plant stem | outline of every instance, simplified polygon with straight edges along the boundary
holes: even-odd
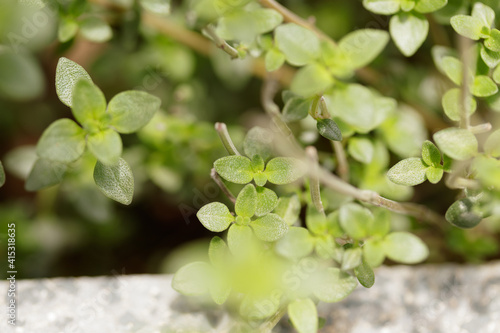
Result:
[[[308,158],[311,166],[311,170],[309,173],[310,184],[309,184],[311,196],[312,201],[317,210],[324,215],[324,209],[321,198],[320,189],[320,185],[319,180],[317,176],[318,170],[318,153],[315,147],[311,146],[307,146],[305,151]]]
[[[492,128],[492,127],[491,123],[487,122],[489,123],[485,123],[478,125],[469,127],[469,131],[474,134],[479,134],[489,132]]]
[[[217,132],[223,144],[227,151],[230,155],[241,155],[238,151],[233,142],[230,136],[225,123],[224,123],[219,122],[215,123],[215,129]]]
[[[231,46],[223,39],[218,36],[213,26],[209,24],[201,31],[204,33],[212,39],[217,47],[221,49],[225,52],[231,56],[231,59],[235,59],[239,58],[239,55],[237,50]]]
[[[271,333],[273,328],[274,328],[285,314],[287,310],[285,307],[282,307],[267,321],[261,325],[259,330],[257,331],[260,333]]]
[[[463,37],[459,37],[459,48],[461,55],[461,59],[463,67],[462,80],[460,102],[460,128],[469,129],[470,125],[470,120],[468,112],[470,98],[470,94],[469,89],[471,83],[469,75],[469,69],[472,68],[473,58],[470,51],[470,47],[472,44],[469,40]],[[472,70],[475,72],[475,69]]]
[[[340,177],[343,181],[348,182],[349,182],[349,166],[347,160],[347,159],[344,148],[341,142],[337,141],[331,141],[335,154],[337,158],[338,166],[337,170]]]
[[[219,175],[213,167],[210,174],[212,176],[211,177],[214,181],[228,198],[233,204],[236,202],[236,198],[235,197],[227,187],[222,180]]]
[[[319,172],[320,181],[325,185],[342,194],[353,197],[355,199],[388,209],[395,212],[407,215],[413,216],[419,220],[428,221],[440,228],[443,227],[444,218],[440,215],[422,205],[411,203],[401,203],[384,198],[374,191],[359,189],[350,184],[345,182],[327,170],[322,168],[321,168]]]

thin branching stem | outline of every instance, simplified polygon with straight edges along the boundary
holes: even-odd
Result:
[[[235,59],[239,58],[239,54],[237,50],[230,45],[223,39],[218,36],[213,26],[209,24],[204,28],[203,28],[202,32],[212,39],[216,46],[225,52],[230,55],[231,59]]]
[[[310,185],[309,183],[311,198],[312,202],[318,211],[324,215],[324,207],[321,199],[319,178],[318,177],[318,153],[315,147],[311,146],[307,146],[305,151],[310,165],[311,170],[309,173]]]
[[[475,73],[475,69],[472,67],[474,63],[472,52],[470,51],[470,47],[472,44],[468,39],[463,37],[459,37],[459,48],[461,55],[461,59],[463,66],[462,80],[460,100],[460,128],[469,129],[470,125],[470,117],[468,113],[471,95],[469,89],[471,85],[471,78],[469,74],[471,70]]]
[[[216,123],[215,124],[215,128],[225,148],[230,155],[241,155],[234,144],[230,136],[225,123],[218,122]]]
[[[228,198],[232,203],[235,203],[236,202],[236,198],[232,193],[227,187],[224,183],[221,178],[217,172],[214,168],[212,168],[211,173],[211,177],[214,181],[219,187],[222,191]]]
[[[331,141],[337,160],[338,165],[337,167],[337,171],[341,179],[346,182],[349,182],[349,167],[346,154],[343,146],[342,142],[336,141]]]
[[[488,122],[489,123],[485,123],[474,126],[469,127],[469,131],[474,134],[480,134],[485,133],[491,131],[492,127],[492,124]]]

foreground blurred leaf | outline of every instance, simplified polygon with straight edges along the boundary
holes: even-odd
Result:
[[[296,330],[300,333],[316,333],[318,329],[318,316],[315,304],[311,299],[307,298],[308,299],[298,299],[294,301],[288,305],[288,314],[292,323]]]
[[[437,145],[443,153],[456,160],[466,160],[474,156],[478,150],[478,143],[476,137],[468,130],[457,128],[448,128],[435,133],[433,137]]]
[[[401,263],[409,264],[413,264],[421,262],[425,260],[429,253],[428,247],[421,239],[414,235],[407,232],[393,232],[385,237],[384,242],[385,251],[388,258]]]
[[[426,18],[420,14],[410,12],[408,13],[401,12],[391,18],[390,23],[390,33],[398,49],[407,57],[412,56],[424,42],[427,36],[429,28],[429,24]]]

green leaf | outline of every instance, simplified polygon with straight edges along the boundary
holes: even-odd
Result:
[[[349,67],[353,69],[357,69],[365,66],[372,62],[382,51],[389,41],[389,35],[386,31],[371,29],[362,29],[355,31],[348,34],[339,41],[338,45],[340,50],[345,56],[348,61]]]
[[[284,105],[282,118],[285,122],[289,122],[298,121],[303,119],[307,117],[312,104],[312,98],[292,97]]]
[[[494,157],[500,157],[500,129],[499,129],[490,134],[484,145],[484,151],[488,154]]]
[[[198,211],[196,215],[205,228],[211,231],[216,232],[221,232],[227,229],[231,223],[236,219],[232,216],[227,206],[221,203],[217,202],[213,202],[208,204],[204,206]]]
[[[263,171],[264,171],[265,165],[264,161],[260,155],[258,154],[254,154],[251,160],[251,166],[254,173],[259,173]]]
[[[383,97],[364,86],[357,84],[349,84],[346,86],[335,89],[332,95],[327,95],[328,110],[334,110],[336,116],[346,123],[354,128],[357,132],[364,133],[369,132],[377,127],[387,119],[387,117],[395,111],[396,103],[394,99]],[[343,132],[344,136],[347,133]],[[337,124],[340,126],[340,122]]]
[[[1,160],[0,162],[0,187],[2,187],[5,183],[5,173]]]
[[[223,267],[227,264],[228,254],[229,254],[228,247],[222,238],[216,236],[211,239],[209,246],[208,255],[211,264],[216,267]]]
[[[227,40],[238,40],[247,43],[251,43],[261,34],[271,31],[281,23],[283,19],[281,15],[276,11],[265,8],[255,8],[249,9],[234,9],[227,12],[219,19],[216,32],[220,38]]]
[[[408,12],[412,10],[415,6],[415,1],[413,0],[400,0],[401,4],[401,10],[405,12]]]
[[[291,83],[290,87],[293,92],[301,96],[308,97],[312,96],[316,94],[321,94],[333,85],[334,81],[331,75],[327,69],[323,66],[317,63],[313,63],[299,69],[295,75]]]
[[[451,18],[450,22],[454,30],[459,34],[465,37],[475,40],[479,40],[483,36],[482,31],[484,24],[480,18],[464,15],[456,15]]]
[[[194,262],[180,268],[175,274],[172,281],[172,288],[183,295],[192,296],[205,295],[208,291],[208,285],[209,279],[206,278],[210,273],[210,267],[207,263],[203,262]]]
[[[111,166],[105,165],[98,161],[95,166],[94,171],[94,180],[96,184],[103,193],[106,196],[116,201],[125,205],[129,205],[132,201],[134,190],[134,180],[131,168],[121,157],[116,164]]]
[[[478,148],[478,143],[476,137],[470,132],[468,130],[456,128],[448,128],[438,132],[433,135],[434,140],[439,148],[443,153],[456,160],[467,160],[477,154]]]
[[[85,128],[93,132],[97,131],[101,127],[106,124],[106,101],[104,95],[100,89],[91,82],[81,78],[74,86],[72,104],[73,102],[72,112],[77,121]]]
[[[365,138],[354,137],[349,139],[348,144],[348,153],[356,160],[362,163],[366,164],[370,163],[373,157],[374,152],[374,148],[372,143],[369,139]]]
[[[257,196],[257,207],[255,213],[256,216],[261,216],[265,215],[273,210],[278,204],[278,198],[275,192],[269,189],[264,187],[259,186],[256,188]]]
[[[363,259],[361,263],[361,264],[354,269],[354,271],[355,275],[360,283],[362,285],[366,288],[371,288],[374,284],[375,280],[375,276],[372,268]]]
[[[235,212],[237,216],[248,217],[252,217],[255,213],[257,206],[257,192],[253,184],[248,184],[241,190],[237,197],[235,205]]]
[[[256,172],[258,173],[254,173],[254,180],[256,185],[259,186],[264,186],[267,182],[267,176],[262,172]]]
[[[420,14],[411,12],[407,13],[401,12],[391,18],[389,27],[391,36],[399,50],[407,57],[412,56],[424,42],[427,36],[429,28],[429,24],[426,18]]]
[[[393,232],[385,237],[384,242],[385,251],[388,258],[395,261],[406,264],[415,264],[424,261],[428,257],[429,251],[427,246],[421,239],[414,235],[407,232]]]
[[[382,240],[374,239],[368,239],[364,244],[362,249],[363,251],[363,257],[367,264],[372,267],[376,267],[380,266],[383,262],[385,258],[385,253],[384,244]]]
[[[293,325],[299,333],[316,333],[318,329],[318,316],[315,304],[309,297],[305,299],[298,299],[294,301],[288,305],[288,314]]]
[[[398,12],[400,8],[400,0],[363,0],[363,4],[365,8],[374,13],[379,14],[386,15],[390,15],[394,14]]]
[[[463,66],[461,62],[457,58],[450,56],[446,56],[441,59],[441,63],[442,69],[448,77],[453,82],[457,85],[461,85],[462,81],[463,71]]]
[[[282,197],[279,198],[277,207],[274,209],[274,213],[280,216],[290,226],[294,224],[298,219],[300,213],[301,207],[300,201],[297,195],[290,195],[292,196]]]
[[[88,135],[87,140],[87,145],[90,152],[102,163],[108,165],[113,165],[117,163],[122,153],[122,141],[118,133],[111,129],[107,129],[102,131],[94,133]]]
[[[209,287],[208,285],[210,295],[212,299],[216,304],[221,305],[225,303],[230,294],[232,290],[230,280],[229,282],[230,277],[227,276],[220,272],[215,272],[214,276],[209,280]]]
[[[275,249],[277,253],[285,257],[293,260],[297,260],[307,256],[313,251],[314,245],[314,238],[312,237],[307,229],[300,227],[290,227],[288,231],[285,236],[280,239],[276,242]]]
[[[161,100],[155,96],[145,92],[139,91],[126,91],[118,94],[111,99],[108,106],[108,112],[111,117],[111,124],[119,133],[131,133],[135,132],[147,124],[152,118],[160,106]]]
[[[482,22],[483,26],[487,27],[491,27],[494,21],[495,17],[495,13],[492,8],[480,2],[476,2],[473,7],[471,16],[480,19]]]
[[[473,212],[473,208],[474,204],[469,198],[463,198],[453,203],[448,209],[445,215],[446,220],[455,226],[460,228],[467,229],[472,228],[478,225],[482,221],[482,216],[478,215],[477,213]]]
[[[498,91],[498,87],[492,79],[487,76],[481,75],[475,77],[473,82],[470,88],[470,92],[475,96],[480,97],[486,97],[491,96],[497,93]]]
[[[373,213],[374,217],[374,222],[370,231],[370,236],[377,236],[382,237],[386,235],[390,231],[392,214],[391,212],[384,208],[377,208],[379,209],[374,209]]]
[[[428,166],[424,164],[422,158],[409,158],[403,160],[399,162],[390,169],[387,174],[388,178],[393,182],[400,185],[410,186],[414,186],[423,183],[426,179],[426,170]]]
[[[10,51],[9,47],[0,48],[0,98],[4,98],[16,101],[28,101],[39,97],[44,93],[45,87],[45,80],[42,68],[38,60],[32,54]]]
[[[250,158],[256,155],[260,155],[264,161],[268,160],[271,157],[273,149],[273,139],[274,135],[270,130],[257,126],[250,129],[246,135],[244,141],[243,146],[245,154]]]
[[[442,105],[446,115],[453,121],[460,121],[460,117],[462,101],[462,93],[460,88],[452,88],[446,92],[443,96],[442,101]],[[467,94],[467,101],[468,99],[467,108],[467,115],[469,116],[473,114],[477,108],[477,104],[475,99],[471,96]]]
[[[500,66],[498,66],[493,72],[492,77],[494,81],[498,84],[500,84]],[[499,54],[500,56],[500,53]]]
[[[343,253],[343,249],[337,247],[336,243],[333,237],[324,236],[320,237],[315,237],[315,250],[318,256],[323,259],[333,259],[337,261],[337,262],[341,262]]]
[[[228,181],[238,184],[246,184],[253,180],[253,172],[250,159],[246,157],[234,155],[221,158],[215,161],[214,166],[217,172],[220,176]]]
[[[305,172],[305,166],[298,160],[294,158],[281,157],[277,157],[269,161],[264,172],[270,182],[274,184],[281,185],[288,184],[293,182],[302,177]]]
[[[156,14],[162,15],[166,15],[170,14],[170,0],[140,0],[140,5],[146,10]]]
[[[440,9],[445,6],[448,2],[448,0],[416,0],[416,2],[414,10],[415,10],[420,13],[428,13],[436,11]]]
[[[61,182],[67,169],[67,165],[59,162],[53,161],[47,159],[39,158],[35,163],[26,181],[25,186],[26,191],[35,191],[58,184]]]
[[[76,34],[78,30],[78,23],[72,18],[67,18],[61,17],[59,22],[58,33],[58,38],[61,43],[64,43],[72,39]]]
[[[483,155],[479,155],[473,160],[472,169],[474,173],[476,178],[480,181],[483,186],[492,190],[500,190],[500,160],[490,157]]]
[[[246,257],[250,256],[253,252],[255,242],[252,230],[248,225],[244,225],[232,224],[229,228],[228,232],[227,237],[228,246],[232,254],[239,257]]]
[[[500,52],[500,31],[497,29],[492,29],[490,33],[490,35],[484,42],[484,46],[490,50],[496,52]]]
[[[425,163],[430,166],[434,166],[436,167],[440,165],[441,161],[441,154],[437,147],[431,142],[431,141],[427,140],[422,144],[422,158]]]
[[[90,41],[98,43],[104,43],[112,38],[113,34],[111,27],[103,20],[99,18],[95,17],[90,17],[83,20],[80,24],[80,32],[82,36]]]
[[[286,23],[276,28],[274,32],[275,36],[275,42],[279,50],[285,55],[286,59],[291,65],[298,66],[303,66],[312,62],[317,59],[320,53],[320,43],[318,38],[312,31],[293,23]]]
[[[317,128],[320,135],[330,140],[335,141],[342,141],[342,134],[340,129],[335,121],[331,119],[318,119],[317,122]]]
[[[278,240],[286,234],[288,230],[288,225],[284,222],[282,218],[276,214],[270,213],[251,222],[251,226],[257,238],[264,241],[270,242]]]
[[[369,232],[374,221],[374,217],[370,210],[357,204],[353,203],[348,203],[343,205],[340,209],[339,213],[339,217],[340,225],[349,236],[357,240],[365,238],[369,236]]]
[[[266,71],[271,72],[272,72],[281,68],[285,61],[285,56],[282,52],[275,48],[272,48],[266,53],[265,58],[265,65]]]
[[[357,247],[358,248],[350,248],[345,250],[343,255],[341,269],[345,271],[353,269],[357,267],[361,264],[362,255],[362,251],[361,248]]]
[[[483,46],[485,45],[481,45],[481,47],[480,54],[482,59],[486,64],[488,67],[493,68],[497,67],[500,62],[500,52],[495,52],[488,49]],[[495,81],[498,83],[497,79]]]
[[[66,58],[61,57],[58,62],[56,69],[56,76],[55,80],[56,88],[56,92],[61,102],[70,107],[72,107],[73,90],[75,85],[79,80],[83,79],[93,83],[89,75],[85,70],[85,69],[76,63]]]
[[[430,182],[434,184],[438,183],[442,178],[444,172],[442,167],[428,167],[430,168],[426,169],[426,176],[429,181]]]
[[[307,228],[312,234],[317,235],[324,235],[327,231],[327,222],[325,214],[317,210],[313,204],[308,204],[306,212],[306,224]]]
[[[342,271],[338,268],[329,267],[325,271],[321,277],[319,283],[315,287],[314,293],[319,300],[330,303],[334,302],[338,302],[346,297],[356,288],[357,284],[356,278]]]
[[[37,145],[37,154],[42,158],[63,163],[70,163],[78,159],[83,153],[85,149],[85,133],[83,129],[78,126],[75,122],[69,119],[59,119],[50,125],[43,133]]]

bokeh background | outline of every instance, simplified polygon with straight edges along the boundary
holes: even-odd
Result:
[[[42,1],[2,0],[0,4],[0,158],[6,170],[7,183],[0,190],[0,243],[5,244],[8,223],[16,222],[16,260],[20,278],[93,275],[109,275],[116,271],[128,274],[145,273],[171,273],[182,264],[206,253],[210,234],[198,221],[194,213],[204,204],[216,200],[228,203],[209,178],[213,160],[226,155],[212,124],[218,120],[227,123],[234,141],[240,145],[246,131],[253,126],[269,123],[260,107],[261,79],[254,75],[251,58],[231,62],[226,54],[209,45],[202,53],[191,48],[174,36],[184,30],[199,31],[199,27],[190,23],[189,1],[172,1],[169,15],[163,18],[179,29],[167,34],[141,22],[142,7],[134,0],[54,0],[44,7]],[[70,109],[59,101],[55,92],[54,80],[57,61],[62,55],[82,65],[105,94],[108,101],[119,92],[132,89],[143,90],[162,98],[162,109],[149,125],[136,134],[124,136],[124,157],[133,168],[136,189],[132,205],[124,206],[112,201],[99,192],[92,179],[93,160],[87,158],[57,186],[34,193],[24,190],[24,181],[35,159],[35,146],[45,128],[59,118],[72,118]],[[440,93],[445,90],[444,80],[434,68],[430,55],[430,44],[425,43],[422,51],[409,58],[403,58],[392,43],[373,64],[372,68],[359,73],[358,79],[411,108],[423,141],[432,131],[447,126],[440,110]],[[469,232],[449,227],[442,231],[420,225],[406,218],[393,228],[412,228],[431,248],[430,262],[479,262],[500,258],[499,240],[500,222],[492,218]],[[282,3],[303,17],[314,17],[319,28],[336,40],[358,28],[388,28],[387,17],[376,16],[363,9],[360,1],[328,0],[289,0]],[[442,184],[435,186],[424,184],[418,186],[408,199],[423,203],[443,214],[455,198]],[[73,38],[61,43],[58,28],[69,18],[79,21],[96,18],[105,22],[112,35],[103,41],[81,28]],[[316,143],[323,153],[333,155],[327,140],[319,138],[309,122],[293,124],[293,130],[304,144]],[[399,160],[415,147],[406,141],[407,146],[393,147],[392,163]],[[453,41],[452,31],[444,29],[432,38]],[[6,262],[5,245],[0,247],[1,266]],[[446,20],[447,12],[436,15]]]

